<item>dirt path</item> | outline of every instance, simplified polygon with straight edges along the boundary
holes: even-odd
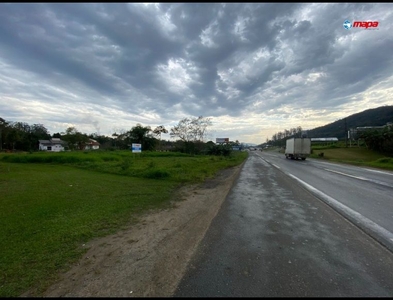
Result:
[[[186,270],[187,265],[197,246],[204,236],[212,220],[218,212],[242,166],[242,165],[221,171],[216,177],[201,184],[181,188],[174,196],[174,202],[174,208],[149,213],[143,216],[138,224],[116,234],[92,241],[85,245],[89,249],[82,259],[66,273],[61,275],[60,281],[50,287],[42,296],[47,297],[168,297],[172,295]],[[22,297],[31,296],[32,292],[26,292]]]

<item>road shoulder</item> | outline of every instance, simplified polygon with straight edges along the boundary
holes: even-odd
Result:
[[[244,163],[241,165],[220,171],[214,178],[207,180],[203,183],[186,186],[179,189],[173,196],[173,208],[147,213],[140,218],[138,223],[125,230],[109,236],[91,241],[83,247],[89,248],[86,254],[67,272],[60,275],[60,280],[47,289],[42,296],[47,297],[168,297],[172,295],[185,272],[188,263],[228,194]],[[20,296],[25,297],[34,296],[33,291],[29,291]]]

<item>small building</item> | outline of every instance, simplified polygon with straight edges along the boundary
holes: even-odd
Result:
[[[93,139],[90,139],[90,137],[88,142],[86,142],[85,146],[85,150],[94,150],[99,149],[100,143]]]
[[[58,152],[66,150],[64,148],[64,146],[67,144],[59,138],[53,138],[49,140],[39,140],[39,150],[44,151]]]

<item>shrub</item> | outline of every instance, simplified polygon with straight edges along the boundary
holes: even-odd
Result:
[[[206,154],[211,155],[225,156],[229,156],[231,154],[232,150],[232,146],[228,144],[224,144],[220,145],[213,145],[209,146],[206,152]]]
[[[125,160],[124,158],[120,164],[120,166],[123,171],[127,171],[129,169],[133,162],[128,158],[125,158]]]
[[[145,172],[144,172],[142,176],[145,178],[154,179],[161,179],[165,178],[170,177],[170,173],[165,170],[161,169],[152,169]]]
[[[386,158],[381,158],[376,161],[378,163],[389,163],[393,162],[393,159],[392,158],[384,157]]]

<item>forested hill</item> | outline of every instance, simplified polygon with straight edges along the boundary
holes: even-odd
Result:
[[[309,130],[307,132],[308,137],[312,138],[337,137],[339,139],[345,139],[347,132],[350,128],[362,127],[367,126],[382,126],[389,122],[393,122],[393,105],[391,106],[384,106],[372,109],[369,109],[362,112],[351,115],[345,118],[326,125]]]

